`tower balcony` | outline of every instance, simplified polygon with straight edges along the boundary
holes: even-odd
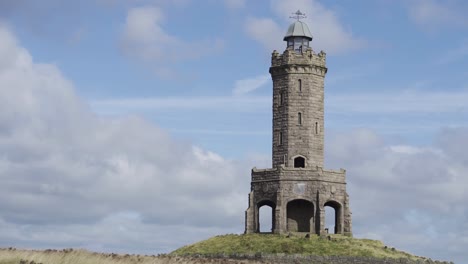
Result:
[[[254,167],[251,172],[252,182],[273,181],[321,181],[335,183],[346,184],[346,170],[342,169],[338,170],[325,170],[320,167],[298,168],[290,167],[280,166],[276,168],[262,169],[258,169]]]

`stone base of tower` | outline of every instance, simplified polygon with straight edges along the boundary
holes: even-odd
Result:
[[[352,236],[351,212],[349,206],[349,197],[346,191],[345,170],[336,171],[324,170],[320,167],[310,168],[293,168],[281,166],[271,169],[252,169],[251,191],[249,195],[249,206],[245,214],[245,233],[259,233],[261,220],[259,215],[260,207],[269,206],[272,210],[272,227],[271,232],[278,234],[297,233],[295,232],[322,235],[327,235],[331,233]],[[325,207],[331,207],[335,212],[335,224],[333,230],[327,230],[325,226]]]

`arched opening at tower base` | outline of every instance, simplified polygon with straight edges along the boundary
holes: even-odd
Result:
[[[290,201],[287,205],[287,230],[290,232],[309,232],[313,231],[314,223],[313,219],[314,213],[314,206],[311,202],[304,200],[298,199],[300,200],[296,200]]]
[[[276,207],[275,203],[274,203],[270,201],[261,201],[263,202],[258,203],[257,207],[258,209],[257,218],[256,223],[257,221],[257,228],[256,232],[259,233],[272,233],[275,226],[276,219],[275,218],[275,211]]]
[[[341,210],[341,206],[338,202],[334,201],[329,201],[324,204],[325,213],[325,228],[328,229],[328,233],[335,234],[341,234],[342,232],[342,227]]]
[[[273,219],[274,215],[273,209],[271,206],[265,205],[259,208],[259,232],[262,233],[269,233],[273,231]]]

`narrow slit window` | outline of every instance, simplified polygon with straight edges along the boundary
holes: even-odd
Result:
[[[299,92],[302,92],[302,80],[300,79],[298,79],[298,88]]]
[[[299,112],[298,115],[298,124],[301,125],[302,125],[302,113]]]
[[[318,122],[315,122],[315,132],[317,135],[319,131]]]
[[[283,143],[283,134],[281,131],[279,134],[279,145],[282,145]]]
[[[280,92],[279,104],[280,106],[284,104],[284,92]]]

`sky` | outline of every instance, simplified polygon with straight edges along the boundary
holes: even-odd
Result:
[[[314,37],[311,45],[315,52],[326,51],[328,72],[325,81],[325,168],[330,169],[346,168],[355,237],[378,239],[390,246],[418,255],[464,263],[468,258],[468,79],[468,2],[461,0],[363,0],[357,1],[281,0],[101,0],[67,1],[0,0],[0,247],[45,248],[85,248],[93,251],[152,254],[169,252],[181,246],[220,234],[243,232],[251,167],[266,168],[271,166],[271,119],[272,83],[268,72],[272,50],[283,52],[286,46],[282,39],[292,19],[290,14],[299,9],[307,15],[306,21]]]

